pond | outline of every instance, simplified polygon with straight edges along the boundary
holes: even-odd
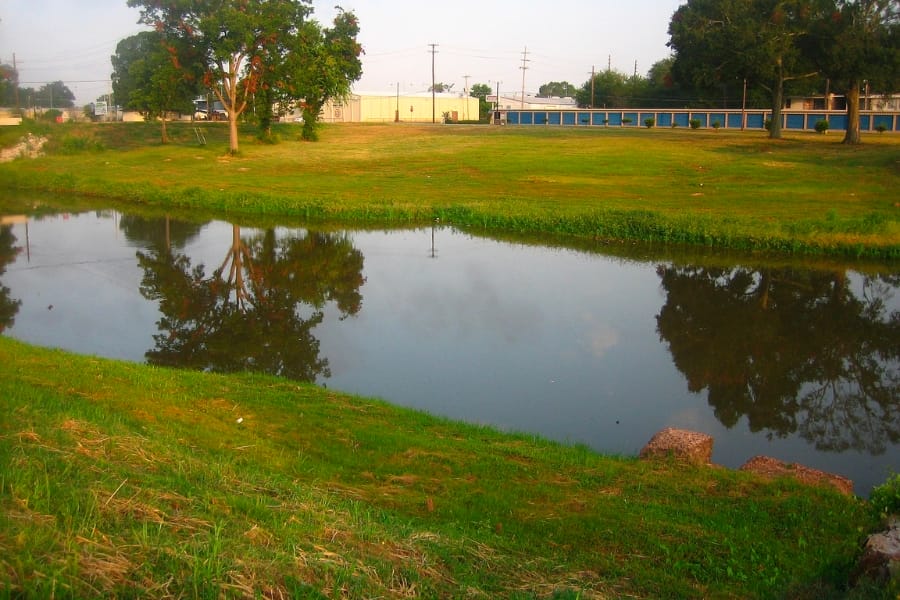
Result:
[[[311,382],[452,418],[589,446],[603,453],[633,455],[661,428],[672,426],[705,432],[715,437],[713,461],[734,468],[761,454],[845,475],[863,496],[900,466],[900,276],[895,265],[801,264],[798,260],[686,253],[627,244],[587,244],[582,248],[490,239],[442,225],[408,230],[340,230],[302,225],[257,226],[120,213],[110,209],[59,213],[43,205],[38,211],[3,216],[0,226],[0,333],[31,343],[113,358],[221,372],[255,370]]]

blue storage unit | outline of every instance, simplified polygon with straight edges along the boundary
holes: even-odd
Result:
[[[882,125],[886,131],[894,131],[893,116],[889,115],[873,115],[873,129],[876,130]]]
[[[818,121],[825,120],[827,121],[827,115],[811,113],[806,115],[806,128],[811,130],[815,130],[816,124]]]
[[[747,128],[764,129],[765,127],[766,115],[761,113],[753,113],[751,114],[747,114]]]
[[[787,129],[801,130],[804,129],[805,123],[804,115],[800,114],[789,114],[786,116],[785,127]]]
[[[847,130],[847,117],[845,113],[843,114],[833,114],[828,116],[829,126],[830,129],[843,130]]]
[[[771,118],[771,113],[758,109],[741,112],[737,110],[732,111],[714,110],[710,111],[672,110],[647,111],[631,110],[575,110],[557,109],[552,111],[542,110],[514,110],[502,111],[509,125],[526,125],[643,127],[645,119],[654,118],[656,127],[690,127],[690,120],[697,120],[701,128],[711,128],[715,122],[730,129],[741,129],[742,116],[746,117],[745,128],[760,130],[765,128],[766,121]],[[816,122],[827,119],[831,130],[846,130],[847,122],[846,112],[840,111],[794,111],[782,113],[783,127],[788,130],[814,131]],[[860,129],[865,132],[873,131],[882,126],[885,131],[900,132],[900,112],[866,112],[860,116]]]

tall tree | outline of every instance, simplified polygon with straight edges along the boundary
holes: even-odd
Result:
[[[180,39],[166,39],[159,31],[146,31],[121,40],[116,47],[116,53],[111,58],[113,68],[112,87],[116,98],[125,108],[138,111],[148,120],[160,119],[162,143],[168,143],[166,123],[169,112],[193,112],[192,100],[200,90],[202,67],[198,65],[195,52]]]
[[[470,90],[470,96],[475,97],[479,99],[479,119],[483,121],[487,119],[492,107],[487,100],[488,95],[492,94],[492,89],[488,84],[477,83],[472,86]]]
[[[550,97],[557,97],[561,98],[568,97],[573,97],[577,90],[577,87],[566,81],[559,82],[553,81],[540,86],[537,97],[547,98]]]
[[[18,91],[19,79],[17,70],[12,65],[4,64],[0,64],[0,105],[10,107],[14,106],[18,109]]]
[[[834,86],[844,91],[847,103],[847,127],[843,143],[860,144],[860,90],[867,81],[871,89],[879,89],[885,93],[895,90],[900,84],[900,4],[895,0],[818,0],[808,35],[804,37],[802,44],[810,57]]]
[[[229,125],[229,148],[232,153],[238,152],[238,120],[250,104],[252,98],[264,76],[269,61],[282,58],[279,54],[265,52],[273,41],[285,40],[294,35],[310,13],[309,0],[198,0],[191,2],[180,0],[128,0],[128,6],[141,8],[140,22],[150,25],[170,39],[180,39],[200,52],[206,65],[205,82],[226,109]]]
[[[333,20],[332,27],[320,30],[316,27],[307,27],[298,38],[301,47],[294,56],[299,59],[294,62],[291,87],[300,99],[303,116],[303,139],[313,140],[317,139],[316,129],[321,109],[329,100],[348,96],[353,82],[362,76],[362,65],[360,57],[363,52],[362,46],[358,43],[359,24],[354,12],[346,11],[337,6],[338,13]]]
[[[606,70],[594,74],[592,78],[585,82],[583,86],[577,91],[575,96],[579,106],[592,108],[611,107],[629,107],[629,92],[628,87],[629,77],[622,73],[614,70]]]
[[[746,80],[752,85],[762,86],[770,92],[772,117],[770,132],[772,138],[781,138],[781,118],[786,81],[815,75],[815,70],[804,60],[805,54],[800,51],[798,39],[805,31],[810,0],[689,0],[673,14],[669,28],[670,40],[668,44],[675,52],[674,74],[700,87],[717,88],[730,81]]]
[[[70,108],[74,106],[74,101],[75,97],[72,91],[61,81],[55,81],[46,84],[36,91],[34,97],[34,105],[46,108]]]

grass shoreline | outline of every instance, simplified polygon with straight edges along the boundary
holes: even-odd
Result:
[[[869,586],[847,587],[861,539],[879,524],[866,502],[823,488],[806,487],[788,480],[765,481],[747,473],[599,455],[584,447],[562,445],[525,435],[506,434],[304,384],[252,374],[223,376],[158,368],[41,349],[0,336],[0,406],[6,416],[0,427],[0,596],[241,597],[351,598],[372,597],[639,598],[793,598],[890,597],[890,591]]]
[[[900,141],[888,136],[871,136],[862,148],[848,148],[825,136],[798,134],[776,143],[755,133],[503,128],[498,127],[354,125],[326,126],[319,144],[292,141],[293,127],[285,124],[276,131],[285,141],[265,145],[245,135],[242,154],[234,158],[219,154],[224,128],[202,123],[209,144],[199,147],[188,124],[173,124],[174,143],[164,146],[152,141],[157,128],[147,124],[109,124],[45,129],[51,137],[49,157],[0,165],[0,177],[6,189],[80,194],[163,208],[209,210],[229,215],[277,216],[322,222],[420,224],[438,219],[465,229],[526,234],[549,234],[586,239],[646,241],[743,250],[882,259],[900,259],[900,211],[895,194],[900,185]]]

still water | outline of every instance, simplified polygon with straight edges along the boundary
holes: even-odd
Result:
[[[114,358],[224,372],[250,369],[273,373],[501,429],[530,432],[567,443],[582,443],[605,453],[635,455],[656,431],[668,426],[699,430],[715,436],[713,461],[734,468],[761,453],[851,477],[862,496],[900,465],[900,274],[890,266],[831,266],[821,271],[791,264],[707,257],[687,259],[640,249],[641,258],[625,257],[622,249],[568,249],[487,239],[444,226],[394,231],[340,231],[287,227],[247,227],[219,221],[197,222],[134,216],[112,211],[53,213],[5,216],[0,227],[0,333],[33,343]]]

